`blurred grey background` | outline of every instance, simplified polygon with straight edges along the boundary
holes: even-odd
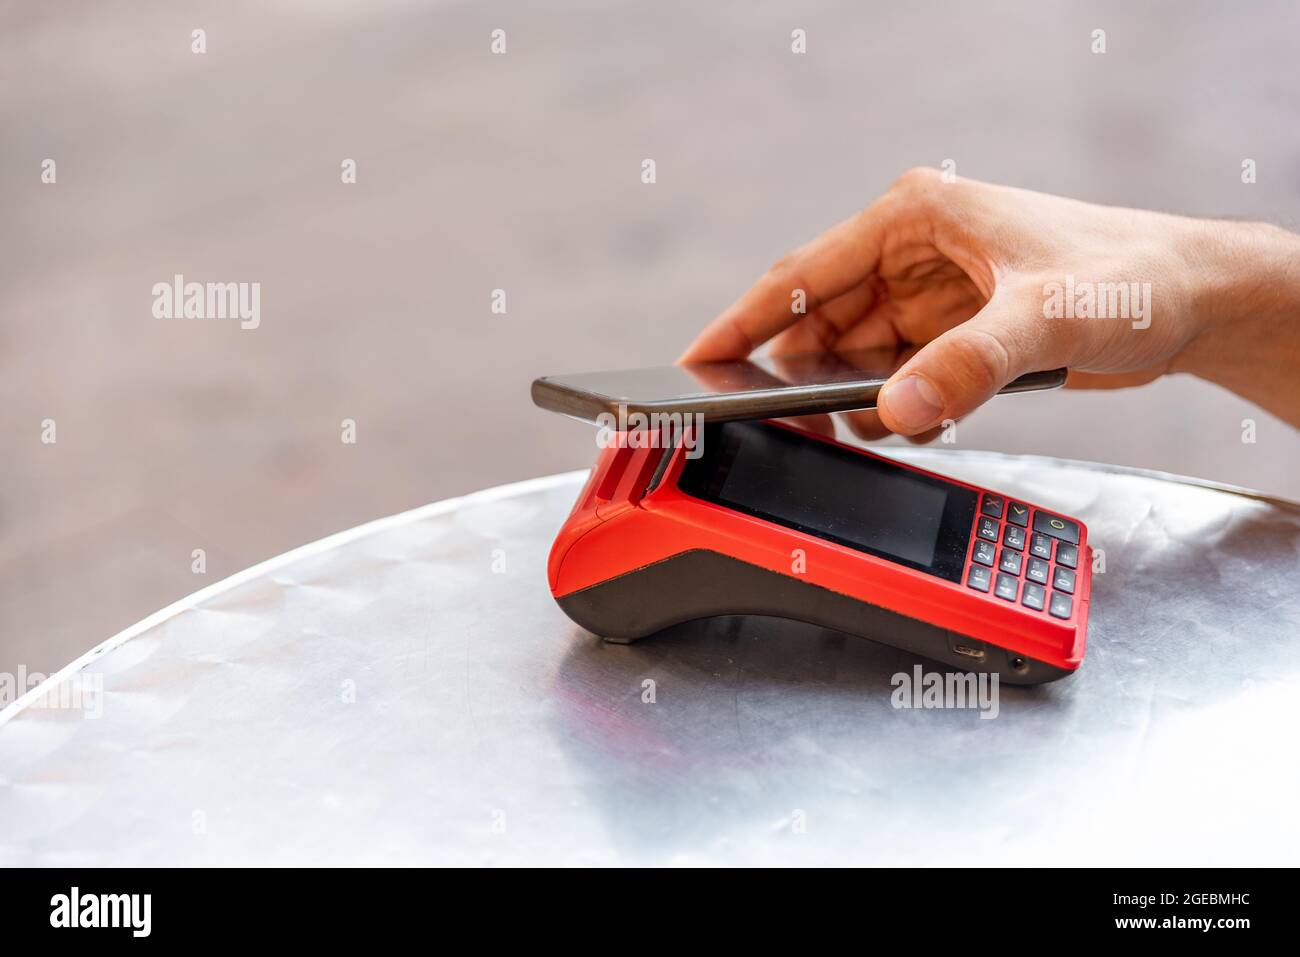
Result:
[[[297,0],[112,3],[67,0],[0,5],[0,364],[0,671],[53,669],[158,607],[261,559],[368,519],[497,483],[588,465],[595,452],[589,429],[531,408],[527,385],[538,374],[671,362],[697,329],[782,254],[872,200],[908,167],[956,161],[958,174],[1093,200],[1202,215],[1267,219],[1294,227],[1300,216],[1300,5],[1279,3],[861,3],[360,2]],[[1296,432],[1223,391],[1196,381],[1172,378],[1132,392],[999,398],[961,424],[959,447],[1057,455],[1192,474],[1300,499]],[[261,282],[262,325],[153,319],[151,286],[179,272],[189,280]],[[506,30],[507,55],[490,53],[491,30]],[[657,161],[658,183],[640,183],[642,159]],[[789,51],[794,28],[807,30],[807,55]],[[489,311],[494,288],[507,290],[507,315]],[[357,184],[340,183],[343,159],[357,160]],[[1241,183],[1242,159],[1258,162],[1258,183]],[[1245,417],[1258,421],[1257,444],[1240,442]],[[340,442],[342,419],[357,421],[356,445]],[[1107,31],[1107,53],[1089,52],[1095,28]],[[207,550],[206,574],[191,572],[193,549]],[[191,53],[193,29],[206,30],[207,53]],[[57,183],[40,182],[44,159],[57,161]],[[57,443],[40,442],[44,419],[57,422]]]

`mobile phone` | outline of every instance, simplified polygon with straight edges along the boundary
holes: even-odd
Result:
[[[920,347],[758,357],[740,361],[698,363],[649,368],[542,377],[532,383],[532,397],[536,406],[586,421],[597,423],[612,417],[621,422],[651,421],[656,414],[701,415],[712,422],[794,416],[875,408],[880,388]],[[1066,368],[1027,373],[1007,384],[999,393],[1006,394],[1057,388],[1065,383]]]

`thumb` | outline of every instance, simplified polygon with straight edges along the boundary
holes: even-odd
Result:
[[[1029,371],[1060,367],[1058,344],[1046,323],[1037,320],[1034,310],[995,296],[979,313],[930,342],[893,375],[882,389],[877,403],[881,420],[892,432],[912,436],[966,415],[993,396],[1011,380]]]

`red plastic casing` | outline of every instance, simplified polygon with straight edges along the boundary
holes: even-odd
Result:
[[[1041,510],[1077,523],[1080,529],[1072,615],[1064,620],[1023,606],[968,587],[964,581],[952,582],[861,551],[687,495],[677,485],[687,458],[686,447],[677,447],[654,490],[645,491],[663,456],[663,448],[635,448],[613,444],[602,450],[588,480],[549,553],[548,573],[551,592],[558,598],[691,550],[708,549],[791,577],[791,551],[802,548],[807,558],[801,580],[1070,671],[1078,667],[1084,656],[1091,583],[1092,557],[1085,524],[1050,508]],[[999,548],[1011,502],[1040,507],[1021,498],[980,488],[781,423],[770,423],[821,441],[977,492],[1001,495],[1007,505],[999,522]],[[977,507],[964,566],[970,568],[981,513]],[[1032,534],[1032,511],[1027,535]]]

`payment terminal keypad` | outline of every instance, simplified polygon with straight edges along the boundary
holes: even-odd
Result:
[[[1067,621],[1073,616],[1081,529],[1075,521],[997,495],[984,494],[974,529],[975,542],[968,565],[966,583],[968,587],[1036,612]]]

